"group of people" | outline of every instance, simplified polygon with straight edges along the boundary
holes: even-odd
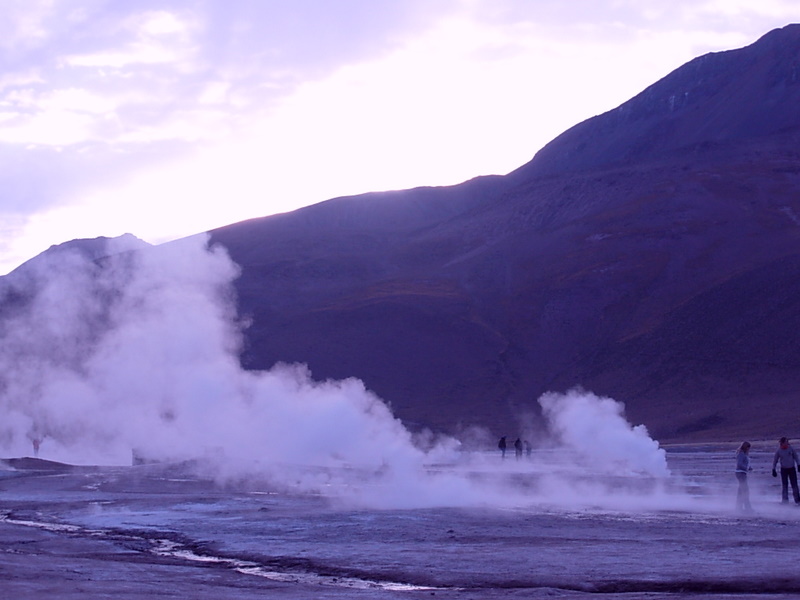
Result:
[[[532,447],[528,441],[523,441],[518,437],[513,444],[515,451],[515,458],[520,459],[523,454],[523,446],[528,457],[530,457],[532,453]],[[498,447],[501,452],[502,458],[505,458],[507,447],[506,435],[500,438],[498,443]]]
[[[782,503],[789,503],[789,486],[791,486],[795,504],[800,506],[800,490],[798,486],[798,473],[800,473],[800,457],[790,444],[787,437],[781,437],[779,441],[779,447],[774,453],[771,472],[773,477],[778,477],[778,464],[780,464],[780,474],[782,486]],[[745,440],[736,451],[736,464],[735,475],[738,481],[738,487],[736,505],[737,509],[747,512],[753,512],[750,500],[748,481],[748,474],[753,470],[749,454],[751,447],[751,443]],[[527,455],[531,456],[531,445],[526,441],[517,438],[513,444],[516,458],[521,458],[523,454],[523,444]],[[506,435],[499,439],[498,445],[502,458],[505,458],[508,446]]]
[[[780,463],[780,474],[782,486],[782,503],[789,503],[788,489],[791,484],[795,504],[800,506],[800,491],[798,487],[797,473],[800,472],[800,457],[790,444],[787,437],[780,437],[779,446],[774,455],[772,465],[772,477],[778,477],[777,467]],[[737,495],[737,509],[747,512],[751,512],[752,508],[749,497],[748,474],[752,470],[749,453],[751,446],[750,442],[745,441],[739,447],[736,454],[736,467],[735,474],[739,484]]]

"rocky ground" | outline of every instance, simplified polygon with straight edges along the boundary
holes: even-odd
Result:
[[[634,600],[642,598],[794,598],[800,594],[800,576],[794,567],[800,507],[779,504],[779,484],[769,476],[769,452],[754,453],[751,480],[754,514],[736,513],[730,449],[682,448],[667,452],[672,473],[666,485],[623,478],[592,489],[588,479],[555,495],[532,483],[538,474],[528,463],[506,460],[487,473],[488,460],[471,469],[470,476],[506,487],[508,502],[379,509],[353,506],[320,494],[298,494],[252,482],[221,485],[180,466],[76,467],[34,460],[8,461],[0,479],[0,585],[6,598],[113,598],[119,600],[151,598],[238,599],[263,598],[605,598]]]

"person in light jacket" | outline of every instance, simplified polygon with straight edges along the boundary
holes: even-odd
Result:
[[[779,447],[774,456],[772,468],[772,476],[777,477],[776,467],[779,461],[781,466],[782,498],[782,503],[788,503],[788,485],[791,483],[795,503],[800,505],[800,492],[798,489],[798,482],[795,467],[800,471],[800,458],[797,453],[791,446],[786,436],[779,439]]]
[[[736,453],[736,466],[735,475],[738,481],[739,485],[737,493],[736,509],[746,512],[752,512],[752,508],[749,497],[748,474],[751,470],[749,452],[751,444],[746,441],[741,444]]]

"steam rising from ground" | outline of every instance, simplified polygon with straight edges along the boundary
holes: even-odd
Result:
[[[97,464],[129,464],[134,451],[139,457],[173,461],[194,460],[222,482],[245,482],[325,495],[371,507],[453,506],[594,505],[634,508],[683,505],[686,496],[664,491],[669,477],[665,453],[642,426],[632,427],[624,418],[622,404],[581,390],[543,396],[539,401],[552,439],[529,457],[500,459],[498,452],[464,452],[455,438],[413,436],[380,400],[357,379],[318,382],[303,365],[278,365],[266,372],[242,370],[237,359],[242,340],[231,289],[238,270],[221,247],[210,247],[204,235],[152,249],[93,261],[67,252],[42,256],[26,275],[3,282],[4,313],[0,326],[0,451],[5,455],[29,455],[35,440],[41,442],[42,458]]]
[[[642,473],[658,477],[669,476],[665,452],[649,435],[644,425],[630,426],[623,414],[624,405],[609,398],[601,398],[577,388],[565,395],[547,393],[540,398],[539,402],[553,432],[564,446],[584,452],[588,468],[603,473],[630,474]]]

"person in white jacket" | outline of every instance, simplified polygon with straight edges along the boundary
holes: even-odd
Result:
[[[777,477],[776,467],[779,461],[781,466],[782,498],[782,503],[788,503],[788,489],[789,483],[791,483],[795,504],[800,505],[800,492],[798,488],[797,472],[795,470],[795,466],[800,473],[800,458],[797,453],[791,446],[786,436],[779,439],[779,447],[774,456],[772,468],[772,476]]]
[[[748,474],[751,470],[749,452],[751,444],[745,440],[739,447],[736,454],[736,466],[735,475],[739,483],[737,494],[736,509],[746,512],[752,512],[752,508],[749,497]]]

